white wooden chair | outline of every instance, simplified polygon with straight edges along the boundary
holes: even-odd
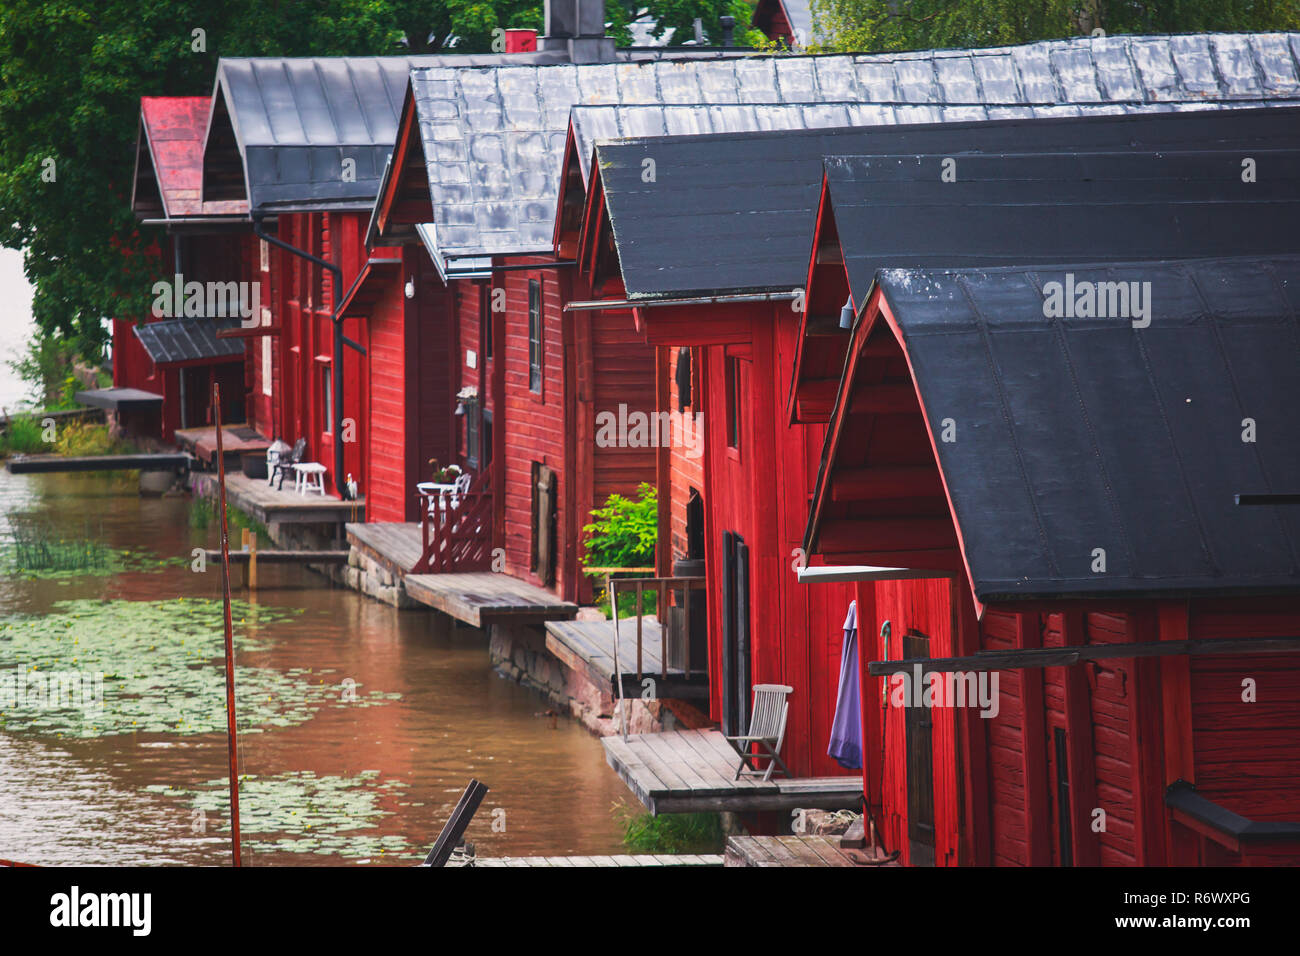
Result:
[[[761,776],[765,782],[770,780],[774,769],[778,766],[784,775],[790,777],[790,772],[779,756],[783,743],[789,707],[787,696],[793,692],[793,687],[786,685],[760,684],[753,687],[753,704],[748,734],[738,736],[729,736],[725,738],[742,759],[735,778],[740,779],[741,775]],[[756,763],[762,760],[767,760],[766,770],[760,770]],[[763,752],[751,753],[751,745],[757,745]]]

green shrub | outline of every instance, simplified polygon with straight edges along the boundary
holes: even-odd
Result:
[[[136,453],[135,447],[125,440],[113,438],[107,425],[84,422],[72,422],[61,426],[55,445],[55,450],[62,455],[72,457]]]
[[[16,415],[10,418],[5,434],[0,439],[0,452],[7,454],[14,453],[34,453],[48,451],[50,446],[44,439],[41,422],[33,415]]]
[[[623,567],[648,566],[653,564],[657,532],[657,493],[655,487],[643,482],[638,488],[638,499],[634,500],[615,494],[610,495],[604,507],[592,511],[593,522],[584,526],[586,566]]]
[[[632,808],[621,801],[614,806],[614,812],[624,830],[623,843],[632,853],[647,854],[720,854],[725,846],[725,837],[719,813],[666,814],[657,816]]]
[[[585,564],[589,567],[648,567],[654,564],[658,513],[656,488],[643,482],[638,488],[637,499],[633,500],[617,494],[610,495],[604,507],[592,511],[593,522],[584,526]],[[619,589],[619,618],[634,616],[636,608],[636,593]],[[596,605],[609,617],[611,612],[603,584],[604,573],[590,572],[592,577],[597,578]],[[652,614],[656,611],[657,593],[648,589],[643,596],[643,613]]]

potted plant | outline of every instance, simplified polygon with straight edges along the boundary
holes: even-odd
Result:
[[[437,459],[431,459],[428,461],[432,471],[431,482],[438,484],[452,484],[463,472],[459,465],[454,464],[450,464],[444,467],[439,466]]]

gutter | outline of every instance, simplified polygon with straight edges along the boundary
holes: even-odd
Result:
[[[645,308],[676,306],[793,301],[801,295],[801,291],[789,292],[738,294],[679,298],[671,299],[620,299],[577,301],[566,304],[563,311],[597,311],[609,309]]]
[[[266,232],[260,219],[254,219],[252,232],[260,239],[329,271],[331,277],[333,308],[330,318],[333,328],[333,357],[331,373],[331,390],[333,398],[334,468],[336,487],[344,500],[348,500],[344,471],[343,426],[343,410],[344,404],[342,368],[343,346],[348,345],[364,355],[366,350],[359,344],[343,335],[340,311],[342,303],[342,268],[334,263],[300,249]]]

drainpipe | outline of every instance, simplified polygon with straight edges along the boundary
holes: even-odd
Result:
[[[343,348],[345,344],[365,355],[365,350],[360,344],[344,336],[341,315],[342,269],[334,263],[300,249],[266,232],[259,218],[254,221],[254,233],[258,238],[329,271],[331,276],[333,307],[330,317],[333,329],[333,357],[331,373],[333,403],[334,465],[336,487],[341,497],[346,498],[348,493],[345,480],[343,438],[343,381],[342,370]]]

